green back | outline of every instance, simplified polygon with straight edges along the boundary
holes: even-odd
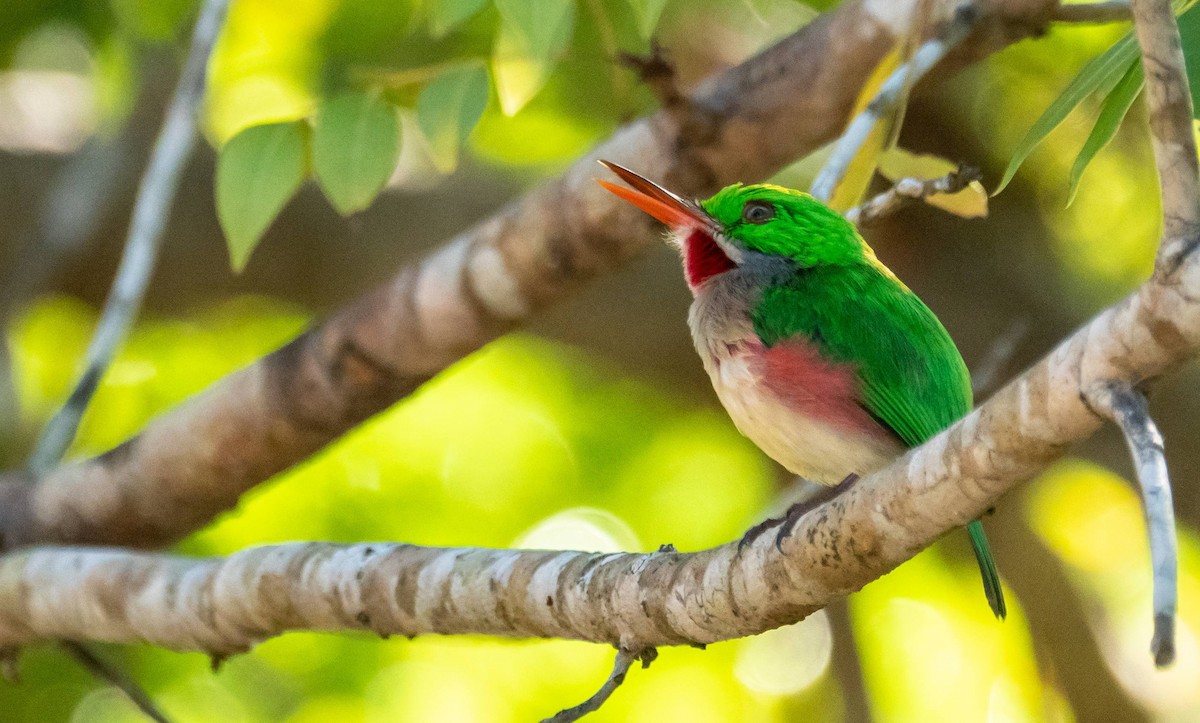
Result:
[[[853,364],[860,381],[863,407],[898,435],[909,446],[917,446],[967,413],[972,404],[969,376],[963,360],[942,324],[928,307],[875,260],[869,252],[862,262],[801,268],[787,282],[766,288],[753,316],[756,332],[767,346],[796,337],[817,344],[829,360]]]

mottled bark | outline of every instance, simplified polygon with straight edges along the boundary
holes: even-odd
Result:
[[[195,560],[155,554],[79,548],[43,548],[9,554],[0,563],[0,648],[51,638],[145,641],[172,648],[226,655],[245,650],[261,639],[292,629],[368,629],[381,634],[466,633],[593,640],[635,650],[658,645],[707,643],[751,634],[796,621],[882,575],[945,533],[979,516],[1005,492],[1037,473],[1072,443],[1092,433],[1102,421],[1084,402],[1083,389],[1114,377],[1141,383],[1168,370],[1200,349],[1200,263],[1190,256],[1170,279],[1152,281],[1071,336],[1052,353],[959,423],[801,518],[777,550],[773,534],[762,535],[740,552],[736,543],[696,553],[598,554],[573,552],[429,548],[395,544],[350,545],[304,543],[249,549],[223,559]]]
[[[410,392],[439,371],[564,296],[584,282],[627,261],[659,235],[644,216],[594,185],[597,156],[626,164],[686,193],[704,195],[729,182],[758,180],[838,135],[863,83],[905,28],[913,2],[865,0],[846,4],[764,52],[702,84],[683,109],[677,107],[626,126],[566,172],[455,239],[429,257],[398,272],[394,279],[277,351],[150,423],[141,434],[102,456],[52,470],[33,482],[14,473],[0,490],[0,531],[7,547],[42,542],[85,542],[151,547],[175,541],[235,504],[242,492],[297,463]],[[939,68],[953,69],[1043,28],[1055,7],[1053,0],[982,0],[976,29]],[[958,3],[948,0],[936,3],[939,18],[949,17]]]

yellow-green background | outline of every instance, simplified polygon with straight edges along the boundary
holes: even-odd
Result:
[[[763,516],[784,476],[733,428],[713,398],[686,337],[686,291],[668,249],[655,247],[632,267],[466,360],[315,458],[248,494],[239,507],[178,546],[186,554],[225,554],[250,545],[301,539],[646,551],[668,542],[685,551],[727,542]],[[1012,602],[1007,623],[992,621],[960,533],[849,598],[850,639],[822,613],[795,627],[699,650],[666,648],[649,671],[635,670],[595,721],[837,721],[848,699],[866,698],[878,721],[1200,720],[1200,563],[1196,535],[1200,446],[1193,444],[1197,375],[1186,369],[1156,398],[1176,479],[1181,532],[1179,662],[1167,673],[1151,666],[1148,556],[1141,514],[1119,438],[1104,434],[1007,499],[988,522]],[[452,176],[442,177],[423,158],[411,123],[401,173],[373,209],[342,221],[310,186],[289,206],[242,277],[230,275],[211,206],[212,150],[199,151],[184,182],[146,312],[100,388],[72,455],[99,453],[136,432],[146,420],[273,348],[394,269],[557,170],[628,118],[652,109],[651,97],[610,61],[606,37],[633,51],[645,46],[624,0],[579,1],[576,36],[545,89],[511,118],[492,100]],[[1041,147],[986,221],[964,222],[918,208],[872,231],[880,255],[941,314],[973,366],[1015,321],[1029,328],[1008,373],[1047,351],[1054,340],[1146,276],[1153,256],[1159,211],[1141,108],[1089,171],[1074,204],[1065,208],[1067,171],[1097,109],[1090,101]],[[227,662],[215,675],[202,655],[106,647],[180,721],[529,721],[584,699],[607,675],[613,651],[589,644],[438,637],[380,640],[366,636],[290,634]],[[207,140],[217,144],[249,123],[304,116],[328,88],[449,58],[486,57],[497,20],[490,7],[443,41],[427,37],[421,7],[332,0],[237,0],[216,57],[204,120]],[[1059,29],[1015,47],[914,101],[903,144],[982,165],[992,184],[1020,137],[1081,64],[1115,40],[1121,28]],[[88,62],[71,67],[95,86],[95,138],[153,134],[157,122],[133,113],[135,79],[150,76],[147,63],[173,63],[192,3],[115,0],[111,3],[32,2],[0,39],[9,73],[50,66],[82,48]],[[17,463],[76,375],[123,233],[132,186],[127,184],[80,251],[6,321],[21,412],[9,464]],[[794,0],[672,0],[660,31],[687,81],[742,58],[812,15]],[[98,686],[56,649],[39,647],[23,654],[21,685],[0,684],[0,721],[137,721],[120,695]],[[43,195],[66,158],[0,149],[0,244],[11,261]],[[810,160],[780,174],[782,182],[803,186],[817,162]],[[844,673],[852,655],[861,663],[862,681]]]

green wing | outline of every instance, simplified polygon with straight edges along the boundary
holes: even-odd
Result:
[[[818,345],[829,360],[854,364],[860,382],[863,407],[899,436],[908,446],[917,446],[967,413],[972,403],[969,376],[959,352],[939,320],[919,298],[883,270],[867,265],[847,267],[821,267],[799,271],[789,284],[768,288],[755,311],[754,324],[759,337],[768,345],[792,338],[803,338]]]
[[[959,352],[941,323],[924,303],[883,268],[868,264],[851,267],[820,267],[798,271],[792,282],[767,289],[755,310],[753,322],[759,336],[767,346],[798,337],[817,344],[828,359],[854,364],[860,384],[861,405],[909,446],[917,446],[968,413],[973,403],[969,375]],[[979,519],[968,524],[969,536],[981,574],[985,595],[994,614],[1002,620],[1006,615],[1006,605],[998,572]]]

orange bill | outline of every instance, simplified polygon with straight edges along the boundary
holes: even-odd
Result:
[[[637,174],[617,164],[600,159],[600,163],[612,171],[633,188],[626,188],[601,180],[597,182],[618,197],[629,202],[665,224],[673,228],[708,228],[714,225],[713,219],[696,204],[686,200]]]

